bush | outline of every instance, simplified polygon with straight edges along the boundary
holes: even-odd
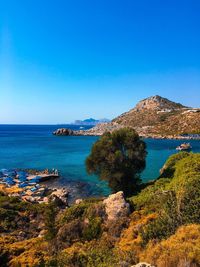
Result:
[[[60,222],[61,226],[63,223],[67,223],[75,219],[80,219],[82,218],[84,214],[91,205],[91,204],[92,203],[83,201],[79,204],[75,204],[65,210],[63,214],[61,215]]]
[[[99,238],[101,234],[102,230],[101,228],[102,220],[100,217],[94,217],[89,219],[89,223],[84,227],[83,234],[83,239],[88,241]]]
[[[86,267],[107,267],[126,266],[135,263],[133,254],[131,253],[126,254],[114,248],[113,244],[107,238],[103,238],[97,241],[94,240],[90,242],[82,243],[77,243],[70,248],[66,249],[59,254],[57,258],[57,266]],[[122,265],[122,262],[126,262],[126,265]],[[48,266],[53,266],[52,264]]]
[[[158,207],[159,209],[160,204],[158,200],[159,199],[162,192],[166,190],[167,186],[171,180],[172,179],[166,178],[162,178],[157,180],[151,185],[149,185],[140,192],[139,194],[128,199],[132,207],[136,210],[144,209],[148,211],[148,212],[155,211]]]
[[[153,265],[161,267],[174,266],[178,266],[182,267],[185,266],[192,267],[196,267],[200,266],[200,225],[190,224],[192,225],[183,226],[178,229],[176,233],[166,240],[162,241],[159,243],[155,244],[155,242],[150,242],[145,252],[141,254],[140,259],[141,261],[145,261],[150,263]]]
[[[66,223],[61,227],[60,227],[56,237],[56,241],[60,249],[62,248],[62,249],[67,247],[71,245],[74,242],[80,241],[82,238],[83,227],[83,223],[79,219],[75,219],[67,223]]]
[[[51,240],[55,238],[57,232],[56,225],[56,215],[57,213],[55,205],[52,203],[50,203],[46,208],[45,213],[44,220],[47,232],[45,236],[46,240]]]
[[[164,178],[162,177],[166,178],[164,177],[172,178],[174,174],[176,166],[176,163],[180,161],[180,160],[189,156],[191,154],[187,152],[181,152],[176,154],[175,154],[169,157],[169,158],[164,165],[160,172],[161,172],[161,174],[159,178]]]
[[[165,165],[173,171],[173,175],[170,179],[169,183],[165,184],[165,188],[161,190],[160,194],[153,198],[145,203],[148,206],[153,200],[155,208],[157,202],[157,207],[156,209],[159,215],[157,220],[151,223],[143,229],[142,235],[145,245],[149,241],[153,239],[157,239],[159,240],[167,238],[171,235],[174,234],[178,227],[184,224],[193,223],[200,223],[200,155],[191,153],[180,153],[180,156],[173,156],[166,162],[169,162]],[[143,193],[149,190],[148,188],[143,190],[140,195],[133,200],[137,203],[138,198],[141,199],[145,194]]]
[[[173,191],[164,193],[160,198],[160,209],[158,212],[158,218],[150,223],[142,229],[141,233],[143,241],[143,245],[146,245],[149,241],[154,239],[157,240],[161,240],[166,238],[175,233],[177,227],[181,225],[181,219],[178,213],[177,208],[177,201],[175,193]]]

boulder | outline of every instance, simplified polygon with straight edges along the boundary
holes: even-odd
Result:
[[[74,131],[70,129],[64,128],[60,128],[53,132],[54,135],[59,135],[57,136],[61,135],[59,136],[65,136],[74,135]]]
[[[130,267],[156,267],[148,263],[144,262],[141,262],[137,264]]]
[[[83,202],[83,199],[76,199],[75,201],[75,205],[76,203],[77,205]]]
[[[68,204],[68,194],[69,194],[68,190],[67,190],[64,188],[60,189],[57,189],[51,193],[50,197],[49,195],[49,200],[56,203],[57,205],[61,207],[62,206],[67,206]]]
[[[107,217],[108,220],[113,221],[111,220],[116,220],[120,217],[124,217],[129,215],[130,211],[130,207],[128,203],[125,200],[124,195],[122,191],[119,191],[118,193],[112,194],[107,198],[103,201],[103,203],[105,206],[105,210]]]

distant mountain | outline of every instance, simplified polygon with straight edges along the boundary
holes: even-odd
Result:
[[[200,109],[187,107],[179,103],[174,102],[160,96],[156,95],[145,99],[140,101],[134,108],[129,111],[122,114],[113,120],[109,123],[104,124],[100,124],[96,126],[89,130],[81,132],[81,134],[88,135],[100,135],[107,131],[112,131],[124,127],[132,127],[138,132],[140,136],[148,137],[163,138],[165,137],[170,138],[175,138],[181,135],[186,134],[200,134]]]
[[[88,118],[90,119],[81,120],[77,120],[72,124],[77,125],[94,125],[94,126],[101,123],[106,123],[111,121],[108,119],[102,119],[96,120],[98,119]]]

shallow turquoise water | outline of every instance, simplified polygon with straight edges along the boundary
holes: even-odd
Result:
[[[70,182],[82,182],[88,185],[81,190],[87,190],[89,194],[107,194],[109,190],[104,182],[100,182],[96,176],[88,176],[86,173],[84,163],[85,159],[89,153],[92,145],[97,139],[99,137],[79,136],[71,136],[67,137],[63,136],[53,136],[52,133],[59,126],[45,125],[41,126],[31,125],[0,125],[0,168],[37,168],[35,169],[55,168],[59,170],[62,176],[62,177],[55,182],[61,185],[66,185]],[[159,175],[159,171],[168,157],[172,154],[176,152],[175,147],[181,143],[181,141],[175,140],[160,140],[146,139],[148,153],[147,160],[147,165],[145,171],[141,174],[144,181],[154,179]],[[193,152],[200,152],[200,141],[190,141],[193,148]],[[69,126],[78,129],[78,126]]]

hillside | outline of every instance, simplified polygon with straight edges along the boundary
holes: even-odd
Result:
[[[140,136],[148,137],[163,138],[177,138],[184,134],[200,134],[200,109],[192,108],[184,106],[180,103],[176,103],[160,96],[156,95],[145,99],[139,102],[134,108],[127,112],[126,112],[114,119],[109,123],[101,124],[87,131],[81,131],[76,134],[91,135],[100,135],[107,131],[112,131],[119,128],[124,127],[133,127],[138,132]]]
[[[200,154],[182,152],[171,156],[166,162],[158,179],[148,184],[144,184],[143,190],[129,199],[125,199],[121,191],[104,198],[95,198],[76,201],[74,205],[60,209],[56,202],[49,204],[41,204],[24,202],[17,198],[9,196],[0,191],[0,261],[2,267],[32,266],[63,267],[134,267],[145,266],[170,267],[179,266],[196,267],[200,266],[200,207],[199,203],[200,193]],[[138,265],[137,262],[147,262],[152,265]]]

